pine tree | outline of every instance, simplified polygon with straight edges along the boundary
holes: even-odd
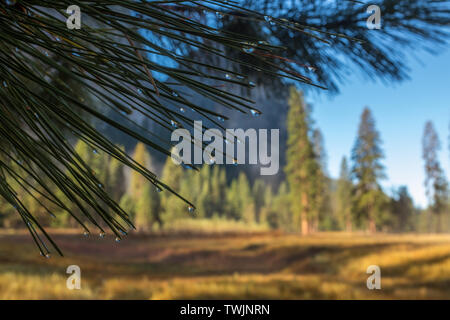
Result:
[[[411,197],[406,186],[402,186],[394,191],[394,198],[390,201],[392,201],[391,208],[394,220],[392,224],[395,231],[402,232],[409,232],[414,231],[414,218],[415,210],[412,198]]]
[[[327,175],[327,155],[325,150],[324,139],[320,129],[316,128],[313,131],[312,140],[314,153],[316,161],[316,164],[310,173],[313,184],[313,199],[312,203],[313,211],[311,228],[313,232],[317,232],[319,228],[319,221],[323,221],[328,228],[332,223],[330,197],[330,181]]]
[[[426,193],[431,210],[437,217],[435,230],[438,232],[441,231],[442,221],[442,215],[448,207],[449,196],[448,183],[439,161],[438,153],[441,148],[439,138],[432,122],[428,121],[425,126],[422,142],[423,150],[422,154],[425,164],[425,181]]]
[[[252,194],[255,204],[255,219],[257,223],[263,222],[265,218],[261,216],[263,215],[262,211],[265,206],[271,206],[268,202],[272,199],[268,199],[267,196],[272,194],[271,193],[270,185],[265,186],[267,185],[261,179],[257,179],[253,184],[252,190]]]
[[[314,195],[315,190],[314,180],[319,167],[311,139],[312,129],[310,124],[309,111],[303,99],[302,94],[292,87],[290,90],[289,111],[287,121],[288,134],[287,153],[286,159],[287,163],[285,170],[289,185],[292,209],[296,221],[296,225],[300,227],[302,234],[308,234],[311,230],[311,219],[313,218],[315,202]]]
[[[292,211],[291,199],[291,195],[288,189],[288,186],[286,182],[280,184],[277,195],[273,198],[273,207],[274,215],[276,216],[277,226],[285,230],[290,232],[298,230],[298,226],[294,226],[294,219]]]
[[[239,206],[242,213],[242,218],[246,223],[251,224],[255,223],[256,221],[255,205],[251,190],[250,184],[246,175],[244,172],[240,172],[237,182],[239,193]]]
[[[141,197],[138,200],[135,207],[135,225],[137,230],[143,232],[147,232],[151,231],[154,224],[157,223],[162,227],[162,222],[159,216],[160,206],[160,199],[158,194],[154,187],[147,183],[143,188]]]
[[[354,198],[355,210],[362,222],[367,224],[368,230],[373,233],[377,231],[377,221],[379,224],[383,214],[382,207],[385,201],[385,197],[380,187],[379,180],[385,177],[384,172],[384,168],[381,162],[384,156],[381,146],[381,142],[380,135],[375,126],[375,121],[369,108],[366,107],[362,113],[357,136],[352,152],[352,159],[353,163],[352,172],[353,177],[356,182],[354,192]]]
[[[108,175],[109,177],[107,187],[108,187],[108,191],[111,196],[115,201],[119,201],[122,197],[126,191],[126,185],[124,167],[123,163],[112,157],[109,162],[108,171]],[[123,150],[125,148],[119,147]]]
[[[171,193],[164,190],[161,194],[161,219],[164,225],[169,225],[176,220],[181,218],[185,218],[189,217],[189,211],[184,204],[178,197]],[[162,175],[161,179],[165,184],[170,185],[173,191],[179,193],[181,189],[182,183],[184,178],[184,174],[183,170],[181,166],[174,163],[172,158],[168,157],[164,166]]]
[[[132,171],[130,177],[129,192],[133,198],[137,201],[142,196],[144,187],[149,182],[146,178],[137,172]],[[147,168],[150,168],[151,166],[150,156],[144,143],[139,142],[136,146],[133,155],[133,159],[138,163],[142,165]]]
[[[339,223],[340,228],[345,230],[348,232],[352,232],[352,189],[353,187],[351,179],[351,174],[347,162],[347,158],[343,157],[341,162],[339,180],[338,178],[336,191],[337,199],[336,198],[337,206],[337,212]]]

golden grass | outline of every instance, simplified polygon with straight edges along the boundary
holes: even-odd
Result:
[[[450,299],[450,235],[384,235],[369,236],[362,234],[324,233],[306,237],[275,233],[180,234],[132,235],[119,244],[115,243],[111,237],[101,240],[95,237],[85,239],[76,232],[53,231],[54,237],[61,246],[66,256],[46,259],[39,256],[26,232],[0,231],[0,299],[261,299]],[[69,291],[66,287],[66,267],[72,264],[80,265],[82,272],[82,290]],[[382,273],[382,290],[371,291],[366,288],[366,270],[369,265],[379,265]]]

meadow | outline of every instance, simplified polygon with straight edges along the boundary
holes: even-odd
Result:
[[[373,235],[341,233],[320,233],[308,236],[275,232],[230,232],[198,233],[192,232],[144,235],[130,235],[120,243],[116,243],[112,237],[83,237],[77,230],[67,231],[50,230],[52,234],[64,253],[66,257],[52,256],[49,260],[40,256],[26,231],[0,230],[0,299],[446,299],[450,298],[450,235],[395,235],[381,234]],[[67,290],[66,285],[66,268],[70,265],[78,265],[81,269],[81,290]],[[368,265],[378,265],[381,269],[381,290],[368,290],[366,286]]]

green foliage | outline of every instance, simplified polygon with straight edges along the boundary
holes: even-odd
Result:
[[[413,201],[410,195],[406,186],[402,186],[395,190],[393,199],[391,200],[392,220],[392,229],[398,232],[410,232],[415,230],[415,218],[416,210],[414,207]]]
[[[152,230],[152,228],[157,222],[161,228],[162,222],[159,217],[160,211],[160,199],[158,194],[154,187],[147,183],[143,188],[141,195],[136,204],[135,209],[135,224],[137,231],[147,232]]]
[[[316,198],[321,196],[320,190],[322,186],[317,177],[321,174],[320,165],[316,153],[314,152],[313,131],[311,124],[310,111],[303,99],[302,94],[293,87],[290,89],[289,110],[287,120],[288,135],[286,163],[285,170],[291,194],[291,203],[295,221],[294,224],[301,228],[302,233],[306,234],[313,230],[317,225],[319,210],[319,202]]]
[[[354,192],[354,211],[360,224],[366,226],[371,232],[375,232],[378,226],[385,218],[383,207],[385,203],[386,198],[379,184],[379,180],[384,178],[384,168],[381,162],[384,156],[381,147],[381,141],[379,133],[376,129],[375,125],[375,121],[369,108],[366,107],[362,113],[357,136],[352,152],[352,159],[353,163],[352,172],[353,177],[356,182]]]
[[[446,212],[447,212],[450,207],[449,200],[449,188],[447,179],[439,161],[438,154],[441,147],[439,138],[432,122],[428,121],[425,126],[422,142],[423,148],[423,157],[425,164],[425,186],[429,204],[429,208],[432,213],[438,216],[435,222],[435,226],[434,230],[438,232],[442,230],[442,220],[441,215]],[[430,224],[429,228],[431,228],[431,220]]]

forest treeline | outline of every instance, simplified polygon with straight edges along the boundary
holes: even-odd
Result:
[[[246,226],[257,226],[307,234],[319,231],[338,230],[352,231],[357,230],[397,232],[450,232],[449,192],[448,183],[438,159],[440,142],[432,123],[426,122],[423,140],[423,158],[426,177],[425,183],[430,207],[424,209],[415,208],[411,197],[404,186],[388,192],[381,187],[380,181],[385,178],[381,137],[369,108],[365,108],[362,114],[354,146],[350,155],[342,159],[340,173],[337,179],[330,178],[327,169],[326,153],[321,132],[314,124],[310,106],[305,103],[301,92],[291,87],[289,102],[289,113],[287,119],[288,137],[286,155],[287,164],[284,170],[287,179],[276,187],[260,179],[250,181],[242,170],[237,177],[227,177],[226,167],[206,164],[197,170],[188,170],[168,158],[162,171],[161,179],[174,190],[197,205],[195,212],[189,209],[184,202],[170,192],[157,188],[138,173],[127,168],[116,159],[80,140],[75,145],[75,150],[86,163],[109,194],[129,214],[138,231],[142,232],[169,229],[176,223],[187,219],[196,220],[234,221]],[[65,211],[47,199],[43,190],[19,193],[18,197],[46,226],[61,227],[77,227],[78,223]],[[21,227],[23,222],[12,207],[0,198],[0,227]],[[144,144],[138,143],[133,152],[133,159],[149,168],[153,169],[151,154]],[[73,201],[66,200],[64,204],[76,213],[78,209]],[[22,170],[13,159],[6,160],[12,169]],[[14,177],[7,177],[14,184]]]

